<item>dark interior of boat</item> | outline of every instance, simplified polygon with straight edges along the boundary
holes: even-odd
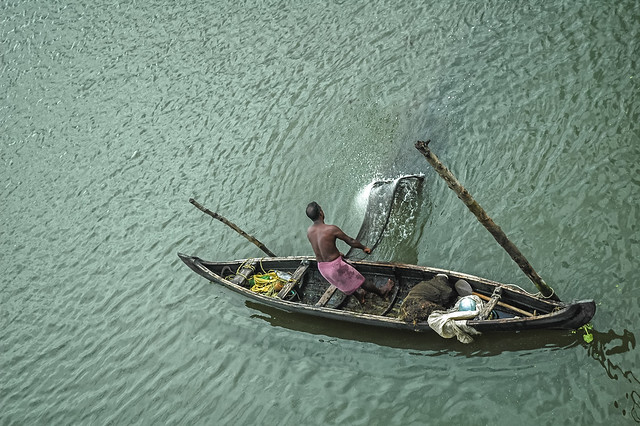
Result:
[[[290,289],[286,289],[286,294],[280,293],[282,299],[307,305],[320,306],[352,312],[384,316],[394,318],[403,318],[403,304],[412,288],[418,284],[431,280],[436,276],[436,272],[420,271],[402,271],[402,274],[387,265],[377,267],[370,265],[362,271],[366,278],[380,288],[390,279],[394,281],[395,285],[394,289],[388,297],[384,298],[368,292],[363,305],[354,297],[350,297],[332,287],[322,276],[316,268],[309,267],[308,262],[282,262],[278,264],[257,261],[252,266],[240,262],[223,265],[212,263],[207,263],[207,267],[220,276],[247,289],[251,289],[255,284],[253,277],[276,271],[286,280],[291,281],[291,277],[295,277],[295,284]],[[503,306],[496,305],[491,311],[491,318],[508,318],[524,314]],[[477,283],[473,283],[473,293],[487,300],[491,295],[492,289],[486,289]],[[452,276],[446,278],[452,288],[457,278]],[[450,303],[441,307],[447,309],[452,308],[455,298]]]

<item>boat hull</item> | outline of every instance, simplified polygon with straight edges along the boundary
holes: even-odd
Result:
[[[316,260],[311,257],[292,257],[266,258],[253,260],[263,271],[274,270],[292,273],[303,263],[307,269],[297,288],[300,300],[292,301],[263,295],[233,281],[224,273],[236,272],[247,263],[247,259],[222,262],[205,261],[197,257],[178,253],[181,260],[195,272],[205,278],[259,303],[285,311],[352,323],[396,329],[431,331],[427,322],[407,322],[397,318],[398,307],[411,288],[418,282],[432,278],[438,274],[446,274],[452,283],[462,278],[470,284],[475,294],[489,298],[497,286],[502,288],[501,305],[496,308],[504,310],[506,314],[497,319],[483,320],[468,320],[466,324],[481,332],[502,331],[518,331],[538,329],[575,329],[589,322],[595,313],[595,304],[592,299],[566,303],[536,297],[517,288],[513,288],[500,283],[468,274],[436,268],[394,263],[359,261],[350,263],[366,277],[374,282],[382,283],[390,278],[396,282],[397,292],[385,310],[372,305],[373,312],[368,312],[355,302],[338,291],[324,307],[315,305],[329,285],[318,273]]]

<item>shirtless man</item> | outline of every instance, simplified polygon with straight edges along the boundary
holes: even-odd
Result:
[[[306,214],[314,223],[308,228],[307,235],[317,259],[319,272],[332,284],[347,295],[354,295],[363,304],[366,292],[372,292],[382,297],[386,297],[395,285],[391,279],[381,288],[376,287],[373,283],[367,280],[352,266],[345,262],[336,245],[336,240],[340,239],[352,247],[361,249],[368,254],[372,251],[357,240],[348,236],[337,226],[323,223],[325,216],[321,207],[316,202],[312,202],[307,206]]]

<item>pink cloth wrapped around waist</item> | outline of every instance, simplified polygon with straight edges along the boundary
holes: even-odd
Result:
[[[347,295],[354,293],[357,289],[361,287],[365,280],[364,276],[357,271],[354,267],[346,263],[340,255],[339,257],[332,261],[328,262],[318,262],[318,268],[323,277],[330,283]]]

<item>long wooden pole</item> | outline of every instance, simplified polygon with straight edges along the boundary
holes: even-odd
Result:
[[[248,234],[241,229],[233,223],[228,220],[222,216],[206,208],[192,198],[188,201],[203,212],[218,220],[222,222],[226,225],[230,227],[254,244],[269,256],[272,257],[276,257],[276,255],[272,252],[262,243],[254,237]]]
[[[447,167],[442,164],[436,155],[432,153],[428,147],[429,141],[418,141],[415,146],[423,155],[440,176],[445,180],[447,184],[476,217],[481,224],[489,231],[496,240],[506,251],[538,289],[544,297],[556,300],[560,300],[552,288],[547,285],[534,269],[517,247],[510,241],[502,230],[488,215],[483,208],[479,205],[465,188],[460,183]]]

